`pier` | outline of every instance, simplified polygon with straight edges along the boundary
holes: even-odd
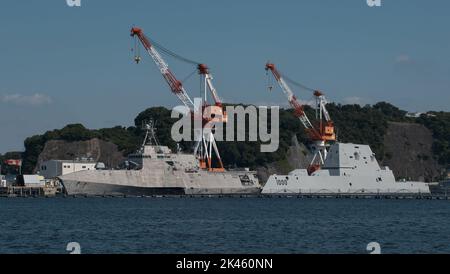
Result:
[[[41,187],[35,186],[37,187],[31,186],[33,187],[27,186],[10,186],[6,187],[1,187],[0,190],[0,197],[53,197],[57,194],[59,189],[56,187]]]
[[[372,195],[368,194],[363,195],[357,194],[291,194],[287,195],[279,194],[264,194],[246,195],[232,194],[228,195],[224,194],[216,195],[206,195],[202,194],[196,195],[79,195],[72,195],[62,194],[62,198],[142,198],[155,199],[174,198],[189,199],[208,198],[213,199],[230,198],[253,199],[257,198],[262,199],[378,199],[401,200],[450,200],[450,196],[444,195],[422,194],[391,194],[381,195],[377,194]]]

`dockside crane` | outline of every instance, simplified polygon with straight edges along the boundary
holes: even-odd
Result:
[[[152,59],[160,71],[162,75],[168,84],[171,90],[190,111],[195,119],[202,119],[202,125],[201,132],[196,132],[196,143],[194,149],[194,153],[199,161],[200,168],[215,172],[220,172],[225,170],[219,153],[211,127],[211,122],[216,123],[227,122],[227,115],[223,108],[223,104],[217,93],[212,82],[213,78],[207,65],[196,62],[180,56],[165,48],[154,41],[151,41],[143,32],[141,28],[133,27],[131,30],[131,36],[135,38],[135,62],[138,63],[142,60],[139,53],[137,38]],[[156,48],[184,62],[196,65],[197,70],[202,79],[203,87],[204,87],[201,106],[195,106],[194,102],[189,96],[181,81],[178,80],[170,69],[168,65],[159,53]],[[214,105],[219,108],[222,115],[211,117],[205,114],[204,110],[209,106],[207,102],[207,96],[208,90],[214,102]],[[214,151],[215,157],[218,166],[214,165]],[[201,117],[197,117],[196,113],[201,113]],[[204,130],[208,127],[209,130]]]
[[[300,103],[285,80],[281,74],[277,69],[273,63],[267,63],[265,67],[266,71],[270,70],[281,89],[287,98],[289,103],[294,110],[295,117],[298,117],[304,127],[308,137],[313,143],[313,157],[308,169],[308,173],[312,174],[322,166],[327,156],[327,152],[328,142],[336,141],[336,137],[334,129],[334,124],[326,108],[326,100],[324,95],[321,91],[308,88],[308,87],[298,84],[297,85],[309,90],[312,91],[316,101],[316,120],[313,124],[306,114],[304,109],[304,105]]]

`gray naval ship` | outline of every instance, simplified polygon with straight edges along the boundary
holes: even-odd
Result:
[[[312,195],[335,194],[348,194],[352,195],[359,194],[373,195],[390,194],[429,194],[430,190],[428,184],[421,182],[396,182],[392,171],[387,167],[380,167],[371,148],[367,145],[363,145],[347,143],[336,143],[331,145],[326,159],[322,168],[309,175],[306,169],[297,169],[291,172],[287,175],[271,175],[262,190],[262,194],[308,194]]]
[[[244,195],[258,194],[261,192],[261,187],[254,171],[242,170],[228,170],[221,172],[208,171],[200,168],[198,159],[192,154],[185,154],[180,152],[174,153],[166,146],[159,145],[155,136],[155,129],[148,125],[145,139],[140,149],[136,153],[129,155],[126,164],[127,168],[120,170],[86,170],[63,175],[58,178],[64,187],[66,195],[82,195],[105,196],[125,195],[134,196],[169,195]]]

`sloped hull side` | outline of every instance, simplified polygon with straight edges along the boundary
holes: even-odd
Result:
[[[162,172],[152,169],[151,171],[131,170],[97,171],[84,171],[67,174],[59,177],[68,195],[134,195],[138,196],[147,195],[180,195],[184,194],[191,195],[254,195],[261,193],[261,188],[256,178],[252,183],[243,183],[239,176],[249,175],[253,178],[253,174],[226,172],[221,173],[205,172],[194,173],[176,172]]]
[[[129,186],[109,184],[86,182],[73,181],[69,180],[64,180],[63,183],[67,195],[77,195],[100,196],[142,196],[165,195],[181,195],[185,194],[184,188],[156,187],[145,187]]]
[[[426,183],[414,182],[377,181],[376,178],[369,176],[354,176],[350,177],[338,176],[293,176],[271,175],[268,180],[262,191],[263,194],[351,194],[365,194],[369,195],[384,194],[430,194],[429,186]]]
[[[191,195],[257,195],[261,193],[261,188],[253,187],[254,188],[247,187],[245,188],[197,188],[187,189],[185,190],[186,194]]]

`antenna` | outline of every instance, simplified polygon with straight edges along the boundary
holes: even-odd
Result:
[[[143,149],[145,145],[149,145],[160,146],[156,136],[156,132],[157,130],[155,126],[156,124],[153,119],[151,119],[147,122],[148,121],[143,121],[143,125],[142,127],[146,132],[145,136],[141,149]]]

